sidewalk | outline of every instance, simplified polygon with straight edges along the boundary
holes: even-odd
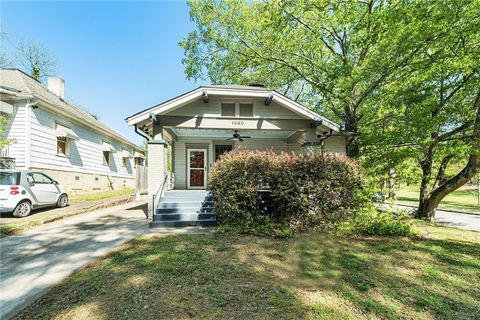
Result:
[[[437,210],[447,212],[456,213],[469,214],[476,215],[480,215],[480,211],[470,210],[459,209],[455,209],[439,207]],[[401,202],[395,202],[394,205],[398,206],[411,208],[415,209],[419,206],[406,202],[403,202],[399,201]]]
[[[31,228],[40,225],[76,215],[125,203],[132,201],[132,195],[123,195],[94,201],[76,201],[64,208],[44,208],[33,211],[30,216],[23,218],[14,218],[11,213],[2,213],[0,216],[0,237],[8,236]]]

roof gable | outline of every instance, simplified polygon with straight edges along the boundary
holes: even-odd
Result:
[[[226,100],[230,97],[241,98],[252,98],[271,99],[277,104],[295,113],[300,115],[304,118],[322,122],[322,124],[331,129],[337,131],[340,129],[339,125],[328,119],[312,111],[279,93],[262,87],[238,86],[202,86],[193,90],[164,102],[160,104],[144,110],[125,119],[129,125],[135,125],[150,118],[151,115],[162,115],[191,103],[204,97],[207,98],[211,96],[219,96]]]

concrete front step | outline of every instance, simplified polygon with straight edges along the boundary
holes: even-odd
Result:
[[[182,208],[160,208],[156,209],[155,213],[158,214],[166,214],[179,213],[177,214],[186,213],[209,213],[213,211],[215,209],[212,207],[184,207]]]
[[[183,221],[155,221],[151,223],[151,227],[178,227],[197,226],[214,226],[216,225],[216,221],[210,220],[197,220],[187,221],[181,220]]]
[[[154,217],[154,221],[188,221],[203,220],[216,221],[216,215],[212,213],[171,213],[169,214],[155,214]]]
[[[184,208],[196,208],[209,207],[213,207],[213,202],[209,201],[171,201],[165,202],[162,197],[162,201],[159,203],[159,207],[156,209],[163,209]]]

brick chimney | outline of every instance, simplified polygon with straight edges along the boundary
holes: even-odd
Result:
[[[48,84],[47,86],[49,91],[50,91],[59,97],[59,98],[64,99],[64,92],[65,82],[62,78],[58,77],[50,76],[52,77],[48,77]]]

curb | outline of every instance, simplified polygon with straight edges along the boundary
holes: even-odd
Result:
[[[437,210],[454,213],[466,214],[475,215],[480,215],[480,212],[475,212],[463,211],[455,210],[451,209],[437,208]],[[416,208],[416,206],[409,205],[405,204],[398,203],[394,203],[394,205],[399,206],[407,207],[412,208]]]

